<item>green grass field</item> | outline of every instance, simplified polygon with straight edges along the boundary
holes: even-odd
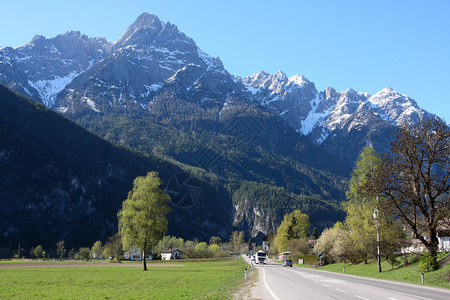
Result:
[[[321,269],[323,270],[342,273],[345,265],[345,273],[352,275],[375,278],[391,280],[406,282],[416,284],[421,284],[421,273],[419,269],[419,263],[416,262],[405,267],[403,266],[392,269],[390,264],[384,260],[382,263],[382,272],[378,273],[376,260],[367,264],[362,263],[357,265],[354,265],[350,263],[337,263],[324,266]],[[425,273],[425,285],[450,289],[450,265],[448,265],[436,271]]]
[[[141,267],[131,265],[87,267],[39,268],[0,269],[0,299],[33,299],[38,298],[61,299],[159,299],[230,299],[240,286],[244,279],[243,270],[247,265],[241,260],[234,260],[197,262],[179,261],[175,263],[185,265],[180,267],[170,266],[170,262],[165,266],[152,267],[152,263],[148,264],[148,271],[144,272]]]

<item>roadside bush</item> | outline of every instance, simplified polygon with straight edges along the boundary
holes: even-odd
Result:
[[[300,257],[304,259],[304,263],[308,265],[318,264],[319,260],[317,256],[315,255],[303,255],[303,257]]]
[[[433,271],[438,269],[438,265],[435,257],[429,256],[425,256],[420,259],[420,269],[422,273]]]
[[[388,256],[387,260],[390,264],[391,265],[391,269],[392,269],[397,266],[401,264],[401,263],[400,259],[399,261],[400,255],[393,254],[389,256]]]
[[[80,248],[78,253],[75,255],[75,259],[80,260],[89,260],[90,258],[90,248],[85,247],[81,247],[83,248]]]
[[[319,260],[317,256],[315,255],[305,254],[298,252],[299,253],[295,253],[292,257],[293,261],[293,263],[298,263],[299,258],[300,259],[303,259],[305,265],[309,265],[318,264],[319,262]]]

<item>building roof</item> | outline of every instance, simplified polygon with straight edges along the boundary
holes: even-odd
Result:
[[[183,251],[177,248],[173,249],[169,249],[161,252],[161,254],[164,253],[172,253],[177,252],[177,251],[182,253]]]

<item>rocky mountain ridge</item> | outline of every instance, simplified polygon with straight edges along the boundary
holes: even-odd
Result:
[[[357,92],[351,89],[339,92],[330,87],[320,92],[316,90],[315,85],[302,75],[295,75],[289,78],[281,71],[273,75],[261,71],[243,79],[235,77],[227,72],[219,58],[212,58],[197,47],[194,41],[169,22],[165,23],[153,14],[143,13],[115,42],[108,42],[103,38],[90,38],[77,32],[70,32],[48,39],[38,35],[28,44],[16,48],[4,47],[0,49],[0,83],[45,104],[49,107],[75,118],[86,113],[102,114],[114,111],[127,111],[140,108],[147,111],[158,95],[169,90],[201,105],[226,107],[229,95],[243,99],[252,105],[262,105],[281,117],[299,133],[310,136],[314,142],[321,144],[357,114],[363,110],[371,112],[382,120],[396,126],[409,122],[416,122],[431,115],[419,107],[415,101],[389,88],[384,89],[374,95]]]
[[[313,140],[319,144],[324,142],[330,133],[340,128],[356,114],[364,110],[370,111],[384,121],[396,126],[411,122],[416,122],[433,116],[419,107],[415,101],[407,96],[399,93],[388,87],[373,95],[359,92],[349,89],[343,92],[339,92],[330,87],[321,92],[317,91],[314,84],[302,75],[296,75],[289,78],[281,71],[273,75],[261,71],[243,79],[261,104],[267,106],[278,113],[289,124],[300,133],[307,135],[314,133]]]

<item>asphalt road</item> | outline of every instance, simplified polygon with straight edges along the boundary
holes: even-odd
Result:
[[[338,299],[373,300],[377,299],[390,300],[435,299],[450,300],[450,290],[441,289],[376,279],[372,279],[317,270],[295,267],[284,267],[278,263],[269,262],[265,265],[253,265],[258,268],[259,280],[259,289],[257,298],[281,300],[290,299]]]

